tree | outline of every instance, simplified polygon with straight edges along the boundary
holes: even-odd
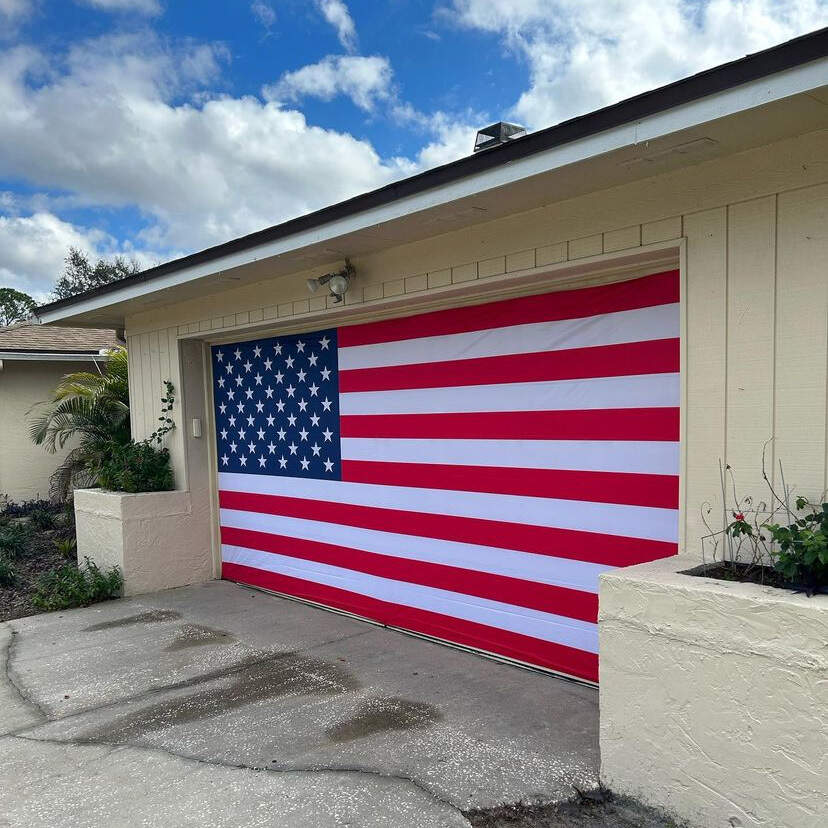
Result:
[[[72,449],[51,478],[51,494],[54,499],[64,500],[74,486],[95,485],[102,460],[114,446],[130,443],[130,435],[127,352],[124,347],[111,349],[104,371],[99,373],[77,372],[63,377],[51,400],[38,404],[31,410],[30,435],[35,444],[42,445],[49,453],[54,453],[71,439],[79,438],[79,445]]]
[[[28,318],[37,306],[35,300],[27,294],[12,288],[0,288],[0,326],[5,326]]]
[[[64,299],[122,279],[139,272],[141,268],[137,260],[117,256],[110,260],[100,259],[92,266],[88,254],[71,246],[66,257],[63,274],[57,282],[53,292],[56,299]]]

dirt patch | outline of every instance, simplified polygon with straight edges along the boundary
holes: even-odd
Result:
[[[400,731],[427,726],[440,720],[442,716],[437,708],[431,705],[395,697],[369,699],[362,703],[354,716],[326,730],[326,734],[333,743],[341,743],[355,740],[377,733],[389,731]]]
[[[225,645],[234,642],[235,638],[227,632],[206,626],[194,624],[184,624],[180,628],[176,639],[164,649],[169,652],[173,652],[200,646],[219,645]]]
[[[223,670],[197,677],[176,687],[194,687],[223,678],[229,678],[230,682],[198,690],[189,694],[161,701],[85,732],[76,741],[90,743],[124,744],[152,732],[217,716],[253,703],[291,695],[335,695],[359,688],[359,682],[348,672],[338,665],[292,653],[280,653],[264,659],[233,665]]]
[[[162,623],[181,619],[181,613],[171,610],[149,610],[134,615],[98,623],[90,626],[83,629],[82,632],[92,632],[120,628],[138,624],[143,624]]]
[[[656,810],[645,806],[629,798],[615,795],[606,790],[597,790],[580,795],[574,800],[555,804],[541,805],[522,804],[506,805],[491,809],[479,809],[463,812],[474,828],[690,828],[685,823],[676,821]]]

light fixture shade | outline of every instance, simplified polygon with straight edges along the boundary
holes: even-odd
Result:
[[[332,294],[341,297],[345,294],[348,289],[350,280],[345,274],[336,274],[329,280],[329,288]]]
[[[307,278],[306,282],[309,292],[314,293],[319,289],[320,283],[318,279],[314,278]]]

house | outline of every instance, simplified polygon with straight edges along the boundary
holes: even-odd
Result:
[[[34,499],[48,499],[50,494],[50,478],[72,446],[68,444],[53,455],[31,442],[29,434],[29,413],[33,406],[50,398],[64,375],[78,371],[97,370],[106,359],[106,350],[123,344],[114,330],[91,329],[82,327],[44,327],[31,320],[0,328],[0,420],[3,424],[0,434],[0,497],[16,502]]]

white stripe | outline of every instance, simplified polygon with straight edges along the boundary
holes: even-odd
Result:
[[[580,318],[518,325],[475,331],[339,348],[339,369],[345,370],[443,361],[608,345],[678,337],[680,330],[679,304],[675,303]]]
[[[672,373],[538,382],[364,392],[340,393],[340,412],[344,415],[369,415],[564,410],[663,407],[679,406],[680,397],[679,373]]]
[[[672,475],[679,474],[679,443],[652,441],[606,441],[445,439],[441,440],[364,438],[341,438],[341,455],[343,459],[387,462],[490,466],[516,468],[580,470],[585,471]]]
[[[389,486],[328,480],[220,472],[219,485],[222,490],[276,495],[289,497],[400,510],[416,513],[437,514],[492,520],[671,542],[677,542],[678,512],[672,509],[486,493]]]
[[[435,588],[393,580],[315,562],[229,545],[222,545],[222,557],[223,561],[239,564],[349,591],[394,604],[430,611],[590,652],[597,653],[597,625],[553,614]]]
[[[569,588],[594,593],[598,592],[598,575],[615,567],[555,557],[483,546],[394,533],[289,517],[228,509],[220,509],[220,526],[249,530],[333,545],[399,558],[438,564]]]

